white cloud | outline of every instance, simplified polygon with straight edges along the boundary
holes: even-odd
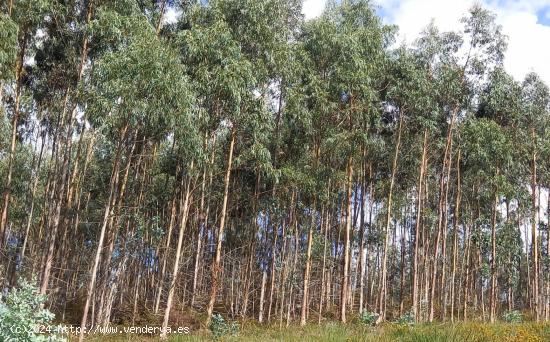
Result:
[[[534,12],[547,6],[550,5],[550,0],[486,0],[485,2],[493,7],[498,8],[498,7],[509,10],[514,11],[519,11]]]
[[[506,70],[520,82],[528,72],[535,71],[550,85],[550,45],[548,41],[550,37],[550,27],[538,23],[537,12],[543,10],[550,16],[550,0],[408,0],[377,0],[377,4],[382,8],[386,22],[397,24],[400,32],[399,41],[405,40],[411,43],[433,18],[439,28],[444,31],[461,29],[460,19],[474,3],[480,2],[497,14],[497,22],[503,26],[503,31],[510,39],[505,61]],[[327,0],[304,0],[303,11],[306,19],[311,19],[321,14]]]
[[[319,16],[322,12],[325,6],[326,2],[326,0],[305,0],[303,4],[303,8],[302,11],[306,19],[310,19]]]
[[[509,37],[509,44],[505,62],[506,70],[520,82],[528,72],[535,71],[550,85],[550,45],[546,43],[550,36],[550,27],[537,22],[536,12],[550,5],[550,0],[486,0],[480,2],[497,14],[497,22],[502,25],[504,33]],[[442,30],[461,30],[461,25],[459,20],[467,11],[469,7],[477,1],[411,0],[379,0],[378,2],[387,16],[384,20],[398,25],[400,30],[399,40],[405,40],[409,43],[413,41],[427,24],[433,19],[438,27]]]
[[[430,0],[406,0],[402,1],[392,1],[393,8],[387,8],[384,4],[381,5],[390,17],[385,19],[399,26],[400,39],[404,39],[408,42],[415,40],[418,35],[430,22],[433,19],[436,25],[443,31],[456,30],[460,28],[459,18],[466,12],[473,2],[469,1],[452,1]]]
[[[163,23],[166,24],[171,24],[176,23],[179,18],[181,15],[182,14],[180,10],[176,10],[176,9],[172,7],[168,7],[168,8],[165,12],[163,18]]]
[[[505,67],[516,79],[522,80],[526,73],[533,71],[537,72],[548,85],[550,85],[550,46],[547,42],[550,37],[550,27],[538,24],[536,14],[525,12],[518,12],[504,10],[499,15],[498,22],[502,24],[504,33],[509,36],[509,44],[505,62]]]

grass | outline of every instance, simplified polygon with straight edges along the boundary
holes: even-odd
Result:
[[[464,341],[481,342],[509,342],[513,341],[524,342],[537,342],[550,341],[550,324],[528,323],[512,324],[502,323],[490,324],[473,322],[471,323],[443,324],[424,324],[411,326],[392,324],[387,324],[377,327],[368,327],[358,324],[343,325],[335,323],[331,323],[319,326],[311,325],[304,327],[293,326],[283,329],[262,326],[251,324],[244,326],[237,335],[222,337],[220,341],[248,341],[252,342],[287,341],[291,342],[320,341],[334,342],[339,341],[376,341],[384,342],[388,341],[409,342],[460,342]],[[92,342],[155,342],[160,340],[156,337],[132,336],[94,336],[86,340]],[[212,336],[208,330],[199,330],[187,335],[172,336],[168,341],[175,342],[212,341]]]

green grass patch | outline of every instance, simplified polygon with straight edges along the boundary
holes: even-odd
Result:
[[[485,324],[487,323],[473,323],[405,325],[390,323],[375,327],[371,327],[360,324],[347,324],[329,323],[321,325],[309,325],[305,327],[293,326],[285,328],[262,326],[250,323],[244,325],[238,333],[221,337],[217,341],[243,341],[258,342],[283,341],[287,342],[322,341],[332,342],[343,341],[388,342],[392,341],[403,342],[489,342],[493,341],[498,342],[539,342],[550,341],[550,324],[526,323],[511,324],[507,323]],[[155,342],[160,341],[157,337],[133,336],[92,336],[86,341],[99,342]],[[174,342],[214,341],[212,333],[206,329],[193,331],[188,335],[171,336],[167,341]]]

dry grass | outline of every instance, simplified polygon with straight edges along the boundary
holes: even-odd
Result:
[[[261,326],[253,324],[245,324],[238,335],[222,337],[221,341],[259,341],[263,342],[276,341],[302,342],[307,341],[369,341],[434,342],[461,341],[484,342],[510,342],[514,341],[523,342],[539,342],[550,341],[550,325],[533,323],[512,324],[500,323],[495,324],[475,323],[440,324],[424,324],[413,326],[408,326],[393,324],[386,324],[375,328],[354,324],[343,325],[335,323],[320,325],[311,325],[304,327],[291,326],[285,329]],[[157,337],[138,336],[134,335],[124,336],[96,336],[86,339],[91,342],[153,342],[160,341]],[[167,341],[172,342],[203,341],[213,341],[210,331],[204,330],[193,331],[188,335],[173,336]]]

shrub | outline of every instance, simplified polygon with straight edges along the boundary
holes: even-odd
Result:
[[[408,312],[398,318],[395,322],[395,323],[405,325],[414,325],[415,323],[415,318],[412,312]]]
[[[221,314],[214,314],[209,328],[214,336],[215,339],[217,339],[228,334],[233,335],[239,332],[239,326],[237,322],[227,323],[224,318]]]
[[[20,281],[19,288],[14,288],[4,297],[0,301],[0,341],[35,342],[41,342],[45,341],[54,342],[66,341],[65,339],[53,334],[46,335],[42,333],[55,331],[55,327],[50,324],[55,315],[42,307],[46,300],[46,296],[40,295],[36,287],[30,282],[24,281]]]
[[[363,311],[359,317],[360,322],[366,325],[374,325],[379,316],[378,314],[373,312]]]
[[[513,311],[508,311],[503,314],[502,318],[505,322],[510,323],[521,323],[523,320],[522,314],[517,310],[511,310]]]

